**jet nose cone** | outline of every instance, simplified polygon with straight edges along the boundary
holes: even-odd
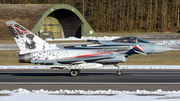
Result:
[[[154,53],[159,53],[166,52],[174,50],[174,49],[167,47],[159,45],[154,44],[153,48],[154,46]]]

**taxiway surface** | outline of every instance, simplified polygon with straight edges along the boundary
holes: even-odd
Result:
[[[49,81],[52,85],[53,83],[56,84],[70,83],[79,84],[94,84],[92,83],[101,84],[109,84],[114,83],[121,84],[125,83],[126,84],[131,83],[138,84],[143,83],[141,84],[162,83],[168,84],[170,83],[174,84],[179,83],[180,85],[180,69],[122,69],[122,74],[121,76],[117,76],[116,71],[117,73],[117,69],[103,69],[85,70],[81,70],[81,74],[76,77],[71,77],[68,70],[50,69],[52,70],[44,69],[1,69],[0,72],[0,83],[7,82],[37,82],[44,82],[48,83]]]
[[[10,90],[13,89],[23,88],[31,90],[32,89],[46,89],[50,90],[67,89],[73,89],[94,90],[106,90],[110,89],[119,90],[134,90],[138,89],[153,90],[161,89],[166,90],[180,90],[180,70],[178,69],[174,70],[168,69],[136,69],[134,70],[130,69],[126,69],[122,70],[122,75],[117,77],[116,73],[117,69],[109,69],[101,70],[103,69],[91,70],[82,70],[79,76],[75,77],[71,77],[68,70],[53,70],[25,69],[17,70],[19,69],[1,69],[0,72],[0,90],[2,90],[5,88]]]

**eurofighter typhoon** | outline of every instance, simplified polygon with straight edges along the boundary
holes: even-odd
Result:
[[[108,64],[112,64],[118,67],[119,70],[117,72],[118,75],[122,75],[118,64],[121,62],[126,62],[126,61],[128,57],[129,56],[133,54],[140,54],[147,55],[149,54],[165,52],[173,50],[173,49],[166,47],[154,44],[151,43],[147,41],[137,37],[126,37],[120,38],[113,40],[108,41],[88,40],[88,41],[93,43],[90,45],[80,45],[65,47],[58,47],[57,48],[55,44],[50,44],[46,42],[19,24],[14,21],[7,21],[6,24],[7,25],[15,40],[20,50],[19,55],[19,62],[22,63],[31,63],[45,65],[51,67],[51,68],[64,69],[70,70],[70,75],[73,76],[77,76],[83,68],[84,69],[94,69],[103,67],[103,65]]]

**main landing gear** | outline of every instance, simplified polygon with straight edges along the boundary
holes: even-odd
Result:
[[[120,69],[120,66],[117,64],[113,64],[118,68],[117,74],[119,77],[122,73]]]
[[[81,70],[71,70],[70,73],[70,75],[74,77],[78,75],[79,75],[80,71]]]

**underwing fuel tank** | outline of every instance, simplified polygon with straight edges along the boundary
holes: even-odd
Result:
[[[28,54],[19,54],[19,63],[32,63],[30,61],[32,58],[32,54],[30,53],[26,53]]]

